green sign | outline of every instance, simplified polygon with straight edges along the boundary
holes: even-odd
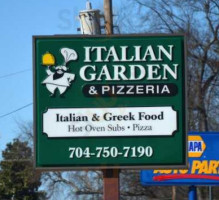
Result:
[[[34,79],[35,90],[34,94],[35,146],[35,162],[37,168],[59,168],[64,169],[73,167],[78,168],[120,168],[127,167],[131,168],[172,167],[182,167],[186,165],[186,113],[185,90],[185,48],[183,35],[126,35],[108,37],[74,36],[34,36]]]

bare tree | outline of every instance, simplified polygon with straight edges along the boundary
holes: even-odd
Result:
[[[219,32],[219,5],[218,1],[212,0],[168,0],[170,1],[160,0],[153,1],[145,0],[130,0],[128,16],[139,16],[132,18],[125,16],[125,13],[121,14],[121,19],[123,19],[121,23],[122,29],[132,30],[148,33],[184,33],[187,37],[187,50],[188,60],[187,64],[188,72],[188,87],[189,111],[189,129],[201,131],[214,130],[218,121],[215,108],[219,105],[217,99],[218,93],[217,84],[218,86],[219,64]]]
[[[56,200],[64,199],[93,200],[97,200],[102,199],[102,171],[69,171],[65,172],[59,171],[52,171],[50,172],[42,172],[41,180],[43,188],[46,188],[47,195],[49,199]],[[32,122],[17,121],[19,132],[19,138],[24,141],[27,141],[30,147],[33,148],[33,138],[34,140],[33,131],[33,126]]]
[[[219,2],[216,0],[163,0],[130,0],[121,13],[118,22],[119,23],[121,32],[125,33],[129,32],[138,33],[184,33],[187,38],[187,86],[188,103],[189,131],[213,131],[218,130],[219,126],[219,100],[219,83],[218,81],[219,75]],[[181,194],[176,199],[181,199],[186,198],[187,188],[177,187],[177,193]],[[206,188],[198,189],[199,199],[206,199]],[[140,179],[137,175],[130,180],[126,177],[123,181],[129,188],[129,183],[135,179]],[[154,197],[161,198],[162,194],[158,191]],[[165,194],[166,188],[162,191],[163,195],[170,198],[170,194]],[[151,191],[150,186],[146,190]],[[141,191],[146,193],[142,187]],[[154,190],[159,191],[153,187],[152,191]]]
[[[73,171],[71,172],[50,172],[44,173],[43,178],[44,186],[46,186],[48,195],[50,199],[53,199],[61,194],[62,200],[65,196],[66,199],[77,199],[84,200],[82,199],[91,200],[95,200],[102,199],[102,173],[99,171]],[[60,191],[65,191],[63,195],[63,192]]]

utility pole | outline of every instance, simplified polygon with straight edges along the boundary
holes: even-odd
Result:
[[[104,200],[119,200],[119,169],[105,169],[104,171],[103,169],[103,173],[104,191]],[[109,35],[113,34],[113,23],[112,4],[112,0],[104,0],[104,13],[105,27],[105,31],[107,35]]]
[[[104,12],[105,26],[105,30],[107,35],[109,35],[113,34],[113,22],[112,7],[112,0],[104,0]]]
[[[81,25],[81,33],[83,34],[96,35],[101,33],[100,28],[100,21],[99,16],[100,18],[99,10],[93,10],[91,4],[88,0],[87,3],[86,10],[80,12],[79,16]],[[102,169],[103,175],[103,183],[104,187],[103,188],[103,192],[104,200],[119,200],[119,169],[104,169],[103,171]],[[113,33],[113,25],[112,4],[112,0],[104,0],[104,13],[105,29],[106,35],[112,35]]]

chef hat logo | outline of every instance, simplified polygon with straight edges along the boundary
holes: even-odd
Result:
[[[77,60],[78,56],[75,50],[67,48],[63,48],[59,50],[64,58],[64,63],[61,65],[55,65],[55,58],[51,53],[47,52],[47,53],[43,55],[42,60],[43,61],[42,63],[43,65],[48,67],[46,71],[47,75],[48,75],[44,81],[41,83],[46,85],[47,90],[51,93],[50,96],[53,97],[56,95],[56,91],[59,91],[59,95],[62,96],[70,86],[72,81],[74,81],[75,77],[75,74],[69,73],[67,72],[68,68],[67,69],[66,65],[69,61],[76,60]],[[56,70],[51,70],[51,67]]]
[[[78,56],[75,50],[68,48],[62,48],[61,51],[62,56],[63,54],[64,60],[64,64],[62,65],[66,66],[66,65],[69,61],[76,60],[77,60]]]

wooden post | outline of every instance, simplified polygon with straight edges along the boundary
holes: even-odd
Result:
[[[107,35],[113,34],[113,22],[112,7],[112,0],[104,0],[104,12],[105,26],[105,30]]]
[[[119,200],[119,169],[104,169],[106,170],[102,170],[103,174],[103,181],[104,186],[103,188],[104,200]],[[104,0],[104,10],[105,28],[106,34],[109,35],[113,34],[113,25],[112,6],[112,0]]]
[[[119,200],[119,169],[107,169],[103,170],[103,178],[104,186],[103,188],[104,200]]]
[[[172,186],[172,200],[176,200],[176,186]]]

